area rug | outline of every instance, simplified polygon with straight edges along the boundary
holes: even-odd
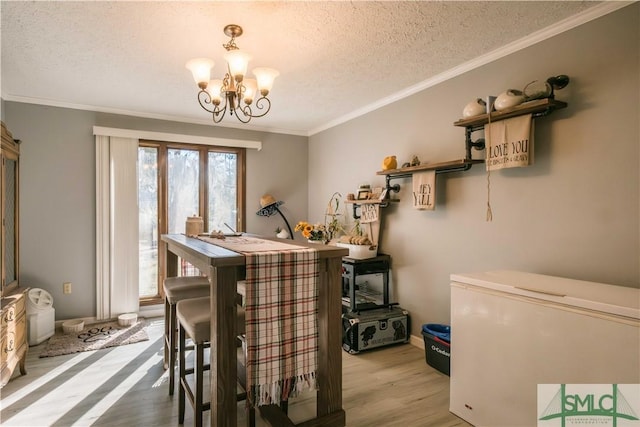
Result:
[[[102,349],[145,341],[149,339],[146,329],[146,323],[144,319],[139,319],[137,323],[129,326],[120,326],[117,321],[87,325],[83,330],[77,333],[67,334],[59,331],[49,339],[47,345],[38,357],[42,358]]]

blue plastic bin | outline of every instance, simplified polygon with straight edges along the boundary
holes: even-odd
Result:
[[[451,340],[451,328],[449,325],[439,324],[424,324],[422,327],[422,332],[425,333],[430,334],[443,340],[450,344]]]
[[[426,363],[438,370],[446,375],[450,375],[450,361],[451,347],[450,340],[451,329],[449,325],[435,324],[424,324],[422,327],[422,333],[425,344],[425,351]]]

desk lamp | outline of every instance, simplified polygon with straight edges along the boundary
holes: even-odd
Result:
[[[286,218],[279,209],[280,204],[281,205],[285,203],[282,201],[277,201],[271,194],[266,194],[261,197],[260,201],[261,209],[255,213],[259,216],[264,216],[268,217],[273,215],[277,212],[282,217],[288,229],[290,239],[294,239],[292,230],[289,223]]]

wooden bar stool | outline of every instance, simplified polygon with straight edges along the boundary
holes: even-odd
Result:
[[[210,410],[210,402],[204,403],[204,371],[210,369],[209,364],[204,364],[204,348],[209,347],[211,313],[209,296],[202,298],[186,299],[178,302],[176,306],[176,313],[179,330],[179,347],[178,351],[179,357],[179,423],[184,424],[185,406],[185,397],[188,397],[194,411],[194,425],[198,427],[202,426],[203,411]],[[194,368],[186,369],[185,358],[187,337],[191,338],[195,346],[194,355]],[[245,333],[245,313],[243,307],[237,307],[236,328],[239,335]],[[194,385],[193,389],[189,386],[186,376],[194,373]],[[246,398],[246,392],[238,396],[239,400]]]
[[[177,339],[176,303],[184,299],[205,297],[210,295],[210,285],[207,277],[203,276],[183,276],[179,277],[172,277],[164,279],[165,309],[165,314],[164,355],[164,368],[169,370],[169,394],[174,395],[176,354],[178,350]],[[245,292],[245,281],[239,281],[237,285],[237,296],[236,300],[238,305],[242,305]]]
[[[164,367],[169,369],[169,394],[174,395],[176,353],[178,349],[177,340],[176,304],[183,299],[206,297],[210,295],[210,285],[207,277],[199,276],[183,276],[181,277],[172,277],[164,279],[165,311],[164,358]]]

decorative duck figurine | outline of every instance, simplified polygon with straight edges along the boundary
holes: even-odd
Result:
[[[382,165],[383,170],[389,170],[396,169],[397,167],[397,161],[396,156],[388,156],[384,158]]]

